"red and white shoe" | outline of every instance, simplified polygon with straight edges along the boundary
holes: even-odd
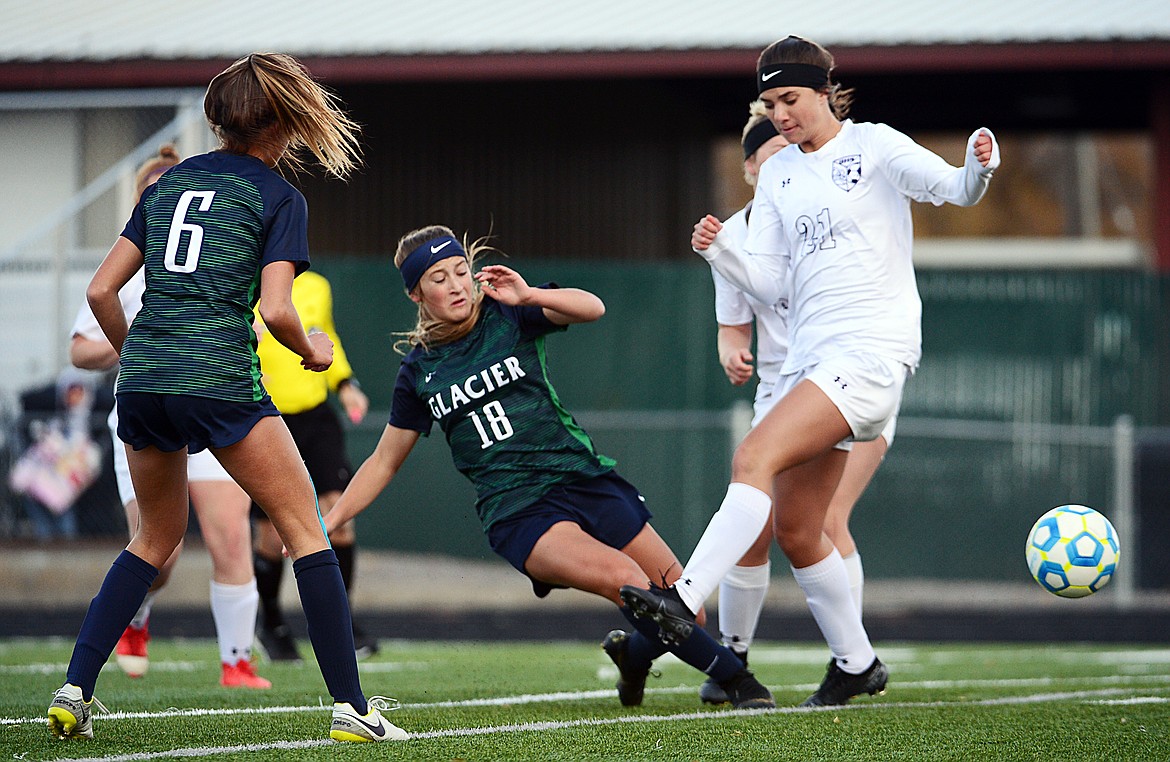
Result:
[[[255,674],[252,665],[249,661],[241,659],[234,665],[222,662],[222,672],[220,685],[224,687],[237,687],[257,689],[267,689],[272,687],[271,682]]]
[[[141,628],[127,626],[117,644],[115,650],[116,662],[125,673],[132,678],[139,678],[145,675],[148,669],[149,663],[147,644],[150,638],[146,625]]]

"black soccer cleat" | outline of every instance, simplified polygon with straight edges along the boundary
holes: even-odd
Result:
[[[679,645],[692,635],[696,621],[696,616],[683,602],[677,591],[673,586],[661,588],[651,583],[649,590],[629,585],[621,586],[619,593],[622,600],[636,617],[652,619],[660,628],[659,637],[665,645]]]
[[[846,704],[850,699],[861,694],[876,695],[884,694],[889,675],[888,668],[876,657],[867,670],[859,674],[851,674],[841,670],[834,659],[830,661],[827,673],[818,690],[799,705],[802,707],[838,706]]]
[[[718,685],[724,691],[733,707],[737,709],[750,709],[775,708],[775,702],[769,690],[755,678],[752,672],[745,667],[739,671],[729,679]]]
[[[640,706],[643,700],[645,685],[649,672],[649,665],[644,669],[632,668],[626,664],[630,635],[618,628],[609,632],[602,642],[601,647],[619,669],[619,679],[616,686],[620,703],[624,706]]]
[[[709,677],[701,686],[699,690],[699,698],[703,704],[718,705],[729,703],[731,698],[721,685],[712,678]],[[746,667],[748,663],[747,650],[742,653],[737,652],[732,649],[735,654],[741,659]]]
[[[301,663],[301,658],[290,630],[286,624],[280,624],[273,627],[262,626],[257,632],[257,638],[260,650],[266,659],[271,662],[282,662]]]

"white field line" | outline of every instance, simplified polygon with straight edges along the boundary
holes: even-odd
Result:
[[[895,687],[899,690],[927,689],[931,690],[980,688],[989,689],[1052,688],[1069,683],[1116,686],[1119,691],[1150,687],[1155,690],[1170,685],[1170,675],[1154,676],[1118,676],[940,681],[936,680],[896,682]],[[113,720],[284,714],[332,710],[332,704],[322,702],[314,705],[219,708],[171,708],[162,711],[142,712],[113,711],[107,714],[94,714],[94,720],[100,724]],[[540,703],[556,703],[614,697],[613,689],[571,691],[421,703],[401,704],[402,710],[496,706],[509,706]],[[25,724],[43,724],[45,716],[19,718],[0,718],[0,727]],[[647,688],[646,694],[671,694],[697,692],[696,686]],[[777,690],[812,691],[818,686],[810,683],[777,686]],[[913,702],[912,706],[932,706]]]
[[[891,709],[1019,705],[1074,700],[1099,700],[1125,693],[1123,687],[1089,691],[1077,691],[1046,693],[972,701],[948,702],[877,702],[811,709],[795,707],[755,710],[700,711],[667,715],[640,715],[611,718],[587,718],[565,721],[548,721],[470,728],[457,728],[411,734],[411,739],[433,739],[524,732],[540,732],[579,727],[595,727],[611,725],[724,719],[730,717],[787,714],[824,711],[847,711]],[[327,740],[307,740],[303,741],[212,747],[190,747],[165,751],[84,758],[63,758],[54,762],[131,762],[168,758],[193,758],[266,751],[304,749],[330,746],[334,742]]]
[[[0,675],[36,674],[41,675],[62,675],[68,670],[68,663],[36,663],[16,665],[0,665]],[[161,672],[194,672],[202,669],[215,670],[215,661],[151,661],[149,669],[152,673]],[[385,662],[359,663],[359,672],[380,673],[427,669],[431,666],[424,662],[397,662]],[[101,668],[103,672],[121,671],[115,662],[111,660]]]

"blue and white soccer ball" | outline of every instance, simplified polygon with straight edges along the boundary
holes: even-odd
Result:
[[[1115,573],[1120,551],[1114,527],[1103,514],[1087,506],[1071,504],[1055,507],[1040,517],[1029,532],[1026,549],[1027,565],[1034,579],[1048,592],[1067,598],[1080,598],[1096,592],[1109,583]]]

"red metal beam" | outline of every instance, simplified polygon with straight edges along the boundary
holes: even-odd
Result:
[[[667,78],[751,76],[759,50],[724,49],[708,50],[612,51],[501,53],[462,55],[300,56],[314,74],[332,83],[369,83],[406,81]],[[1117,69],[1170,69],[1170,42],[1093,42],[1089,43],[1057,43],[835,47],[833,51],[841,73],[866,74],[904,72]],[[224,59],[142,59],[106,61],[53,61],[0,63],[0,90],[35,90],[203,85],[231,61]]]

